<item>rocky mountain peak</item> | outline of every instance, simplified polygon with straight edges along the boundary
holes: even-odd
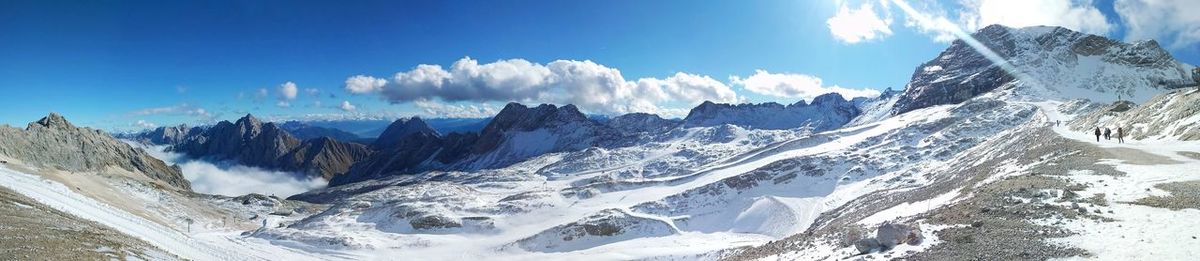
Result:
[[[549,126],[555,126],[575,122],[589,122],[587,116],[582,113],[573,105],[566,105],[559,107],[552,104],[542,104],[534,108],[530,108],[518,103],[513,102],[505,106],[481,132],[485,134],[490,132],[514,130],[531,130]]]
[[[56,113],[52,113],[36,122],[29,123],[25,130],[0,125],[0,155],[17,159],[34,166],[50,167],[73,172],[92,171],[104,172],[107,167],[116,167],[143,174],[152,179],[160,180],[179,189],[190,190],[190,183],[183,177],[180,169],[176,166],[171,166],[150,156],[143,150],[134,148],[101,131],[89,128],[80,128],[73,125],[62,116]]]
[[[818,96],[810,103],[798,102],[791,105],[784,105],[773,102],[754,104],[719,104],[706,101],[690,111],[683,121],[684,127],[700,127],[730,124],[745,128],[758,129],[788,129],[809,126],[817,130],[826,130],[842,126],[860,113],[854,104],[845,100],[840,94],[830,93]]]
[[[406,119],[398,119],[388,126],[385,130],[376,140],[373,145],[378,148],[391,147],[414,135],[427,138],[436,138],[441,136],[436,130],[425,121],[419,117],[414,117]]]
[[[1163,91],[1157,83],[1186,79],[1188,67],[1176,61],[1154,41],[1126,43],[1100,36],[1087,34],[1056,26],[1038,26],[1019,28],[990,25],[970,35],[1000,57],[1007,66],[1002,67],[962,40],[957,40],[935,58],[916,68],[910,81],[892,109],[892,115],[937,105],[959,103],[1007,84],[1024,86],[1023,90],[1052,98],[1084,98],[1101,102],[1120,99],[1142,102]],[[1016,82],[1019,74],[1024,80]]]
[[[251,114],[246,114],[246,115],[236,121],[235,124],[240,125],[251,125],[255,126],[262,125],[262,122]]]
[[[843,98],[840,94],[835,92],[823,94],[814,98],[810,104],[813,105],[835,105],[848,102],[847,100]]]
[[[49,115],[29,125],[32,127],[36,124],[46,128],[65,129],[75,129],[76,127],[67,121],[64,117],[57,113],[51,112]]]

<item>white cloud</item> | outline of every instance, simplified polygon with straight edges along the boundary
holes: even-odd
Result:
[[[276,103],[276,105],[277,107],[286,108],[290,107],[292,105],[287,101],[281,100]]]
[[[845,43],[851,44],[883,38],[892,35],[890,27],[892,19],[887,9],[886,1],[882,1],[880,5],[881,9],[887,16],[882,18],[876,11],[876,5],[871,2],[864,2],[857,8],[849,8],[846,3],[839,3],[839,9],[837,13],[826,21],[828,27],[834,38]]]
[[[879,91],[871,89],[851,89],[838,86],[824,86],[822,79],[815,76],[800,74],[773,73],[763,70],[756,70],[755,74],[745,78],[731,77],[732,82],[752,92],[771,96],[789,98],[798,98],[810,101],[820,95],[833,92],[838,93],[848,100],[857,97],[872,97],[880,95]]]
[[[1011,27],[1023,27],[1043,25],[1061,26],[1070,29],[1086,33],[1103,35],[1110,31],[1112,26],[1107,22],[1106,18],[1093,4],[1091,0],[970,0],[962,2],[966,12],[960,13],[960,19],[968,30],[976,30],[994,24],[999,24]]]
[[[1107,22],[1107,17],[1094,6],[1092,0],[962,0],[954,3],[957,7],[948,8],[935,1],[913,1],[913,6],[904,0],[891,0],[901,8],[911,8],[914,13],[909,13],[905,18],[905,25],[932,36],[937,42],[949,42],[958,38],[954,35],[957,30],[972,32],[993,24],[998,24],[1016,28],[1041,25],[1058,26],[1086,33],[1104,35],[1111,31],[1113,25]],[[949,14],[948,9],[957,10],[955,17]]]
[[[498,113],[498,109],[488,104],[470,104],[454,105],[441,102],[426,100],[418,100],[413,103],[420,111],[421,116],[429,118],[484,118],[491,117]]]
[[[157,128],[157,125],[153,123],[147,122],[144,120],[138,120],[135,124],[136,127],[144,129],[152,129]]]
[[[340,104],[339,108],[344,111],[351,112],[355,111],[357,109],[356,106],[355,106],[348,101],[344,101]]]
[[[298,93],[298,88],[295,83],[289,81],[282,84],[278,87],[279,99],[282,101],[293,100],[297,97]]]
[[[1129,41],[1155,39],[1161,42],[1166,46],[1173,49],[1180,49],[1200,43],[1200,13],[1200,1],[1192,0],[1116,0],[1114,4],[1114,9],[1123,22],[1126,28],[1125,39]]]
[[[352,93],[359,94],[372,93],[378,91],[389,82],[385,79],[381,79],[369,76],[361,75],[357,75],[349,78],[345,81],[345,89]]]
[[[395,74],[391,81],[382,81],[368,76],[358,75],[347,79],[346,89],[352,92],[361,93],[377,91],[386,100],[393,103],[414,102],[420,100],[439,100],[447,102],[470,101],[484,102],[493,101],[506,102],[511,101],[539,103],[573,104],[590,113],[615,114],[634,112],[660,113],[669,109],[657,106],[665,102],[675,101],[687,103],[698,103],[703,100],[711,100],[721,102],[732,102],[737,100],[737,94],[726,85],[709,77],[679,73],[665,79],[646,78],[635,81],[627,81],[619,71],[591,61],[557,60],[543,65],[520,59],[503,60],[482,64],[468,57],[455,62],[448,70],[438,65],[421,64],[411,70]],[[382,87],[373,87],[381,83]]]
[[[310,96],[316,96],[320,94],[320,90],[315,88],[307,88],[306,90],[305,88],[305,93],[309,95]]]

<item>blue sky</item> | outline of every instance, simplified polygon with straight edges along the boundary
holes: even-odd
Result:
[[[608,115],[641,110],[676,116],[703,100],[791,103],[812,98],[815,92],[838,91],[853,97],[888,87],[902,89],[916,66],[933,57],[949,44],[937,31],[914,24],[889,0],[880,1],[354,1],[346,3],[290,1],[94,1],[88,2],[0,1],[0,112],[0,123],[21,126],[55,110],[78,124],[112,130],[185,123],[200,124],[253,113],[271,119],[307,119],[353,117],[450,116],[480,116],[495,112],[505,101],[575,103],[588,112]],[[1015,17],[994,14],[1004,6],[1021,10],[1024,0],[998,6],[977,1],[906,2],[924,12],[949,19],[971,31],[971,21],[1019,24],[1030,21],[1055,24],[1125,40],[1156,38],[1183,62],[1200,63],[1193,19],[1169,10],[1194,7],[1185,0],[1168,7],[1138,5],[1138,1],[1093,1],[1059,0],[1031,3],[1041,8],[1062,1],[1062,12],[1046,14],[1026,11]],[[360,75],[379,84],[352,88],[347,79]],[[430,74],[446,76],[440,81],[422,81]],[[1084,14],[1072,18],[1061,13]]]

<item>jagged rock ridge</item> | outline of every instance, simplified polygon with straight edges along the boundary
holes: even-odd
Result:
[[[772,102],[757,104],[741,104],[737,105],[723,104],[718,104],[707,101],[692,109],[683,121],[683,127],[695,127],[714,126],[724,124],[730,124],[745,128],[758,129],[789,129],[808,126],[817,131],[827,130],[841,127],[860,114],[858,107],[852,102],[845,100],[839,93],[829,93],[815,97],[810,105],[802,101],[787,106]]]
[[[107,167],[117,167],[133,172],[143,174],[152,179],[162,181],[181,190],[190,190],[190,183],[183,176],[178,166],[170,166],[141,150],[120,141],[99,130],[76,127],[59,114],[52,113],[36,122],[31,123],[23,130],[7,126],[0,126],[0,155],[21,161],[30,165],[55,168],[70,171],[102,171]]]

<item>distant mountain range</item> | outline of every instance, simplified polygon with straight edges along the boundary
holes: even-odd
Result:
[[[665,119],[653,114],[635,113],[609,118],[588,117],[572,105],[559,106],[544,104],[533,108],[511,102],[491,119],[443,119],[427,120],[416,117],[393,121],[381,131],[377,138],[363,137],[357,133],[370,134],[373,121],[303,122],[291,121],[281,124],[262,122],[250,114],[234,122],[223,121],[213,126],[192,127],[182,126],[163,127],[122,137],[148,143],[169,145],[169,150],[183,153],[192,157],[219,160],[231,160],[245,165],[285,171],[296,171],[330,180],[333,186],[394,175],[409,174],[427,170],[472,170],[502,167],[547,153],[582,150],[590,147],[613,148],[634,145],[644,137],[665,133],[677,128],[715,126],[727,124],[749,129],[772,129],[809,128],[818,132],[843,126],[861,112],[855,102],[848,101],[836,94],[818,96],[811,104],[802,101],[786,106],[775,103],[730,105],[706,102],[695,108],[683,120]]]

